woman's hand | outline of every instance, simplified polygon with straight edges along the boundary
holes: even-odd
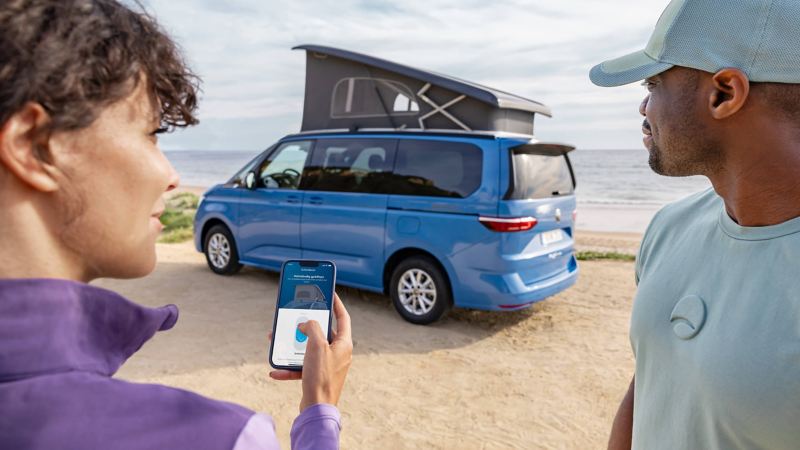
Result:
[[[352,352],[353,348],[350,317],[338,295],[334,295],[334,303],[333,308],[337,324],[337,330],[332,330],[333,339],[332,343],[328,344],[326,334],[321,328],[318,322],[311,320],[299,325],[300,331],[308,337],[302,372],[298,372],[283,370],[277,370],[270,372],[270,377],[277,380],[293,380],[302,379],[302,386],[303,394],[300,404],[301,412],[309,406],[320,403],[337,405],[343,388],[346,376],[352,361]]]

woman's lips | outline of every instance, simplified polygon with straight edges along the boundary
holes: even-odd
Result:
[[[150,222],[157,228],[159,232],[163,229],[163,225],[160,220],[160,216],[164,213],[164,209],[152,214],[150,218]]]

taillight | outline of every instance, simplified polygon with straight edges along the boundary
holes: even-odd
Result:
[[[574,225],[576,223],[577,215],[578,212],[577,209],[572,211],[572,221]]]
[[[534,217],[511,218],[479,217],[479,220],[484,226],[493,231],[498,232],[517,232],[530,230],[535,227],[538,222]]]

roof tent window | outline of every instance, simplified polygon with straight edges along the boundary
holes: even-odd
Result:
[[[399,93],[395,98],[393,108],[393,112],[397,113],[400,112],[418,112],[419,108],[417,103],[404,95],[405,94]]]
[[[335,85],[333,94],[331,118],[378,117],[405,115],[417,115],[419,111],[419,106],[412,91],[402,83],[385,79],[361,77],[352,77],[342,79]]]

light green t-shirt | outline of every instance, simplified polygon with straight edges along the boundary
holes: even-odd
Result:
[[[656,215],[644,237],[636,267],[638,286],[633,308],[630,336],[636,360],[633,446],[635,450],[778,449],[800,449],[800,218],[769,227],[741,227],[726,214],[722,199],[711,189],[665,207]]]

